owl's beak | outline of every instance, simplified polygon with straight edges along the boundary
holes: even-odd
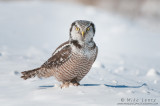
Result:
[[[83,38],[85,33],[84,32],[84,31],[81,32],[82,36]]]

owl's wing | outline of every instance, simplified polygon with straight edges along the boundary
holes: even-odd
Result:
[[[58,47],[52,55],[52,57],[51,57],[40,67],[50,69],[56,68],[62,65],[63,64],[70,58],[71,54],[71,47],[68,41],[64,43]]]
[[[52,57],[51,57],[39,68],[38,68],[31,70],[22,72],[23,75],[20,77],[22,78],[26,80],[26,79],[31,78],[37,76],[40,78],[43,77],[49,77],[53,75],[54,71],[55,68],[60,66],[64,63],[70,58],[71,54],[71,48],[69,42],[66,42],[64,43],[57,48],[53,54]]]

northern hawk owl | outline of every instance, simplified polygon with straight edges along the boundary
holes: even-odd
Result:
[[[24,80],[37,76],[40,78],[43,77],[49,77],[54,76],[59,82],[63,82],[62,83],[61,87],[67,87],[70,85],[78,86],[80,81],[82,80],[84,76],[88,73],[92,66],[97,56],[98,50],[98,48],[93,40],[93,38],[95,34],[95,24],[94,26],[93,22],[84,20],[77,20],[72,23],[71,26],[69,36],[70,34],[69,40],[59,46],[48,60],[42,65],[38,68],[31,70],[22,72],[23,75],[20,77],[24,79]]]

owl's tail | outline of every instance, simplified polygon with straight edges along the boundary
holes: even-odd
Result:
[[[20,77],[23,78],[25,80],[31,78],[32,78],[39,74],[39,72],[41,69],[42,68],[37,68],[32,70],[21,72],[23,75]]]

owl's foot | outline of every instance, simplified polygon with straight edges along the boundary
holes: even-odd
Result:
[[[75,79],[72,79],[70,85],[75,86],[76,86],[80,85],[78,81],[77,82],[77,78],[73,78]]]
[[[77,82],[75,83],[71,82],[70,85],[71,86],[76,86],[81,85]]]
[[[65,82],[59,87],[64,88],[68,88],[70,86],[76,86],[81,85],[77,82]]]
[[[68,88],[70,84],[70,82],[65,82],[59,87],[64,88]]]

